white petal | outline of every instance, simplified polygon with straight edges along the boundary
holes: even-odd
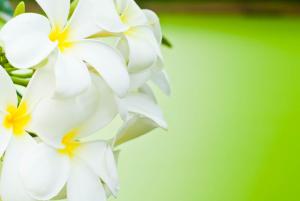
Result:
[[[70,173],[70,162],[69,158],[65,155],[60,154],[54,149],[42,143],[43,144],[36,145],[31,151],[26,153],[22,161],[20,168],[20,175],[24,186],[28,193],[33,197],[38,200],[48,200],[57,195],[65,185]]]
[[[81,124],[89,117],[95,112],[95,108],[99,103],[99,93],[97,89],[94,85],[91,85],[86,92],[83,93],[78,96],[72,98],[66,99],[55,98],[47,99],[42,100],[36,107],[32,113],[32,118],[30,127],[30,131],[37,133],[42,140],[46,143],[52,146],[58,147],[62,147],[61,140],[64,135],[72,130],[80,128]]]
[[[70,0],[36,0],[36,1],[41,7],[47,15],[51,22],[53,26],[57,26],[62,27],[64,26],[67,20],[69,13],[70,4]]]
[[[0,126],[0,157],[2,157],[3,153],[4,153],[8,146],[12,136],[12,132],[11,131],[6,129],[2,126]],[[1,114],[1,119],[0,117],[1,124],[3,121],[3,114]]]
[[[19,172],[20,165],[23,155],[33,147],[36,145],[33,139],[28,135],[23,135],[25,136],[13,137],[10,143],[6,152],[3,164],[1,180],[1,193],[3,201],[33,201],[34,199],[30,197],[23,187],[20,177]]]
[[[123,24],[117,11],[115,6],[114,1],[110,0],[93,0],[94,2],[96,18],[97,25],[103,29],[110,32],[121,32],[125,31],[129,28],[127,25]]]
[[[151,11],[153,10],[143,9],[143,11],[146,16],[148,20],[148,25],[151,27],[156,39],[159,44],[161,44],[162,38],[162,32],[159,19],[155,12]]]
[[[27,104],[29,112],[30,111],[32,111],[37,104],[37,103],[43,99],[51,97],[53,95],[55,87],[55,80],[53,67],[55,58],[52,57],[45,61],[46,62],[41,67],[37,69],[30,81],[22,98],[22,103],[24,100]]]
[[[152,32],[150,28],[144,27],[140,27],[130,30],[125,36],[127,40],[129,49],[129,62],[128,66],[130,71],[132,72],[139,71],[151,66],[156,60],[159,55],[160,55],[159,48],[153,33]]]
[[[121,129],[118,132],[117,136],[116,136],[114,145],[117,146],[126,142],[132,140],[145,134],[151,131],[157,127],[157,124],[149,119],[144,117],[140,117],[136,115],[134,116],[125,122]]]
[[[123,96],[127,92],[129,85],[129,77],[124,61],[121,56],[114,49],[109,46],[97,41],[86,40],[75,44],[74,48],[80,58],[88,63],[96,69],[107,83],[119,96]]]
[[[74,161],[70,177],[67,184],[67,197],[68,201],[106,201],[106,195],[100,180],[98,179],[97,175],[93,173],[90,168],[89,168],[81,161]]]
[[[118,111],[113,92],[112,91],[103,80],[102,78],[97,75],[93,74],[91,74],[93,82],[93,84],[96,88],[97,91],[94,93],[97,93],[99,97],[98,98],[97,104],[94,108],[94,111],[80,128],[80,132],[78,137],[83,137],[94,134],[95,132],[104,127],[113,120],[113,119],[116,115]]]
[[[123,15],[123,22],[127,24],[132,27],[134,26],[138,26],[147,24],[147,19],[141,8],[138,6],[134,0],[116,0],[116,6],[119,11],[120,14]]]
[[[48,36],[50,32],[51,27],[47,18],[43,16],[38,14],[27,13],[18,16],[12,19],[7,23],[5,24],[0,33],[0,39],[4,44],[5,53],[7,58],[12,65],[19,68],[28,68],[33,66],[39,63],[46,58],[55,47],[56,43],[51,42]]]
[[[4,67],[0,66],[0,92],[1,90],[0,97],[0,111],[2,112],[6,111],[6,107],[9,105],[13,105],[16,106],[18,102],[16,91],[16,90],[11,79],[7,73],[3,68]]]
[[[106,184],[114,195],[116,195],[119,189],[119,184],[118,175],[117,171],[116,164],[113,153],[110,146],[105,142],[101,141],[97,141],[99,142],[94,142],[86,143],[79,147],[78,153],[81,159],[84,160],[97,176],[99,176]]]
[[[171,90],[169,78],[165,70],[161,70],[163,71],[159,71],[153,74],[155,75],[152,76],[152,80],[166,95],[170,96],[171,94]]]
[[[148,81],[149,81],[152,75],[152,73],[153,73],[151,68],[147,68],[147,69],[140,71],[136,73],[131,73],[130,76],[130,81],[131,79],[130,86],[130,91],[135,90],[139,88],[143,85]]]
[[[153,121],[159,126],[166,129],[167,125],[165,121],[162,113],[158,105],[149,97],[143,94],[133,94],[121,99],[121,103],[122,107],[126,108],[129,112],[138,114],[148,118]]]
[[[79,94],[86,90],[90,85],[91,83],[90,77],[86,64],[85,64],[80,60],[75,57],[71,56],[72,55],[59,54],[58,57],[57,62],[55,65],[56,88],[56,95],[62,97],[71,97]]]
[[[151,100],[155,103],[157,103],[157,100],[154,93],[152,89],[148,84],[145,84],[139,88],[138,91],[138,92],[143,94],[149,97],[150,99]]]
[[[98,26],[96,22],[96,18],[94,10],[97,4],[97,0],[80,0],[74,12],[69,21],[68,26],[70,32],[69,35],[69,39],[73,41],[74,41],[86,38],[100,31],[100,27]]]

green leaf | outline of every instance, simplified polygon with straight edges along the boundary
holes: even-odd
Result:
[[[73,13],[78,4],[79,0],[73,0],[70,6],[69,18],[71,16],[72,16]]]
[[[26,12],[26,7],[24,2],[22,0],[16,7],[14,11],[13,17],[14,16],[15,17]]]
[[[171,42],[164,36],[163,36],[162,40],[162,44],[165,46],[169,48],[172,48],[173,46]]]

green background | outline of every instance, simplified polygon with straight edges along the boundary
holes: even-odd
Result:
[[[119,162],[121,182],[121,191],[117,200],[124,201],[300,201],[300,145],[300,106],[300,18],[292,17],[264,17],[181,15],[162,15],[161,19],[164,32],[174,45],[173,50],[165,49],[166,67],[171,79],[173,94],[168,98],[159,93],[159,99],[169,125],[169,132],[157,130],[123,146]]]

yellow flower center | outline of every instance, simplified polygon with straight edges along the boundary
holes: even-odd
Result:
[[[72,45],[72,44],[69,40],[68,42],[69,34],[69,30],[68,28],[62,29],[58,26],[54,26],[51,31],[49,35],[49,39],[53,42],[58,42],[58,47],[62,52],[67,48],[71,47]]]
[[[123,22],[125,24],[129,23],[128,22],[128,17],[125,12],[124,13],[120,15],[120,19],[122,23]]]
[[[65,135],[62,140],[62,143],[65,147],[57,151],[61,154],[67,155],[71,158],[74,157],[74,154],[76,150],[80,145],[80,143],[78,141],[74,140],[74,138],[76,135],[76,131],[75,130],[71,131],[66,134]]]
[[[18,106],[20,107],[17,107],[13,105],[9,105],[6,110],[7,114],[4,118],[3,122],[3,126],[7,129],[12,129],[14,135],[16,136],[20,136],[24,134],[25,134],[25,127],[27,126],[31,119],[31,117],[28,113],[27,103],[23,102]]]

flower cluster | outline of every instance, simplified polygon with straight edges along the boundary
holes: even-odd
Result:
[[[0,30],[1,53],[0,58],[0,128],[0,155],[3,157],[0,182],[1,200],[6,201],[25,201],[66,199],[70,201],[104,201],[111,195],[116,196],[119,189],[115,147],[159,127],[167,129],[167,125],[150,86],[150,82],[159,87],[166,95],[170,94],[169,82],[163,67],[163,58],[161,52],[162,35],[158,17],[154,12],[140,8],[133,0],[77,0],[72,4],[67,0],[35,0],[46,14],[23,13],[11,18]],[[123,122],[118,131],[110,141],[86,139],[108,125],[119,115]]]

